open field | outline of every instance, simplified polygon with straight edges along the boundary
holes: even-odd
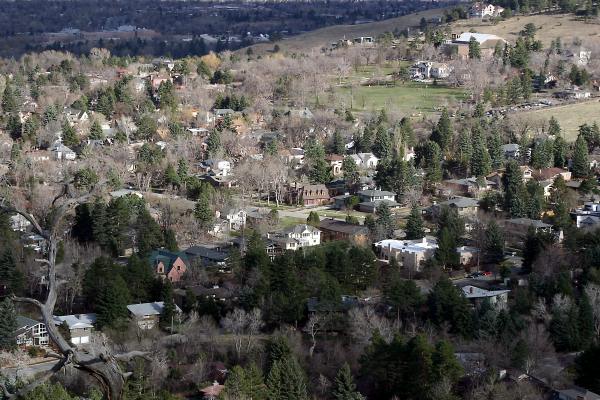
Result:
[[[465,91],[459,88],[453,88],[442,86],[435,86],[431,84],[409,83],[394,86],[359,86],[351,88],[344,87],[336,89],[336,99],[341,106],[348,107],[355,111],[375,111],[385,108],[391,111],[395,111],[405,115],[414,115],[436,113],[443,107],[469,98]]]
[[[563,134],[566,140],[570,141],[574,141],[577,136],[579,126],[585,123],[589,123],[598,122],[600,125],[600,102],[597,98],[593,100],[561,106],[547,108],[531,111],[527,111],[522,113],[525,117],[534,120],[548,120],[553,116],[557,119],[562,129]]]
[[[554,14],[552,15],[535,15],[514,17],[496,24],[475,19],[463,20],[454,23],[451,25],[453,32],[466,32],[472,30],[484,33],[495,34],[506,39],[510,42],[514,43],[518,37],[520,32],[527,23],[534,23],[538,30],[536,36],[546,47],[556,38],[560,37],[564,44],[572,43],[573,39],[578,38],[584,41],[600,40],[600,24],[596,23],[586,23],[582,20],[572,15],[560,14]]]
[[[401,31],[408,27],[417,27],[422,17],[429,18],[442,15],[444,8],[433,9],[386,20],[370,23],[354,25],[339,25],[327,27],[291,37],[277,43],[282,50],[292,52],[299,52],[320,51],[320,49],[340,39],[346,38],[350,39],[361,36],[369,36],[376,37],[385,32],[391,32],[397,29]],[[252,47],[256,52],[261,53],[273,49],[273,43],[254,44]]]

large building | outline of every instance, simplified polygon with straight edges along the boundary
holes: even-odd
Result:
[[[506,40],[498,36],[491,34],[466,32],[458,35],[451,41],[453,42],[447,44],[453,54],[455,52],[459,58],[465,59],[469,57],[469,45],[472,38],[479,44],[482,58],[491,58],[496,50],[496,46],[500,45],[503,50],[506,43]]]
[[[365,245],[368,243],[369,235],[369,230],[366,226],[353,224],[343,221],[332,219],[326,219],[319,222],[319,229],[321,232],[321,241],[325,242],[342,240],[343,241],[348,241],[358,245]]]

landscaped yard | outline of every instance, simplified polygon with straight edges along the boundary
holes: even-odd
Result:
[[[376,111],[384,108],[404,114],[415,116],[439,112],[442,107],[466,100],[468,96],[463,89],[434,85],[408,82],[404,84],[399,83],[395,86],[357,86],[350,88],[345,87],[336,89],[336,99],[340,106],[349,107],[355,111]]]

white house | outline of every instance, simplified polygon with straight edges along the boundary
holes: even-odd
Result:
[[[284,250],[296,250],[305,247],[318,246],[321,242],[321,231],[313,226],[305,224],[299,224],[280,233],[270,234],[267,236],[274,242]]]
[[[491,305],[499,309],[503,309],[507,307],[508,294],[511,290],[488,290],[476,287],[471,285],[468,285],[461,288],[464,296],[476,305],[478,305],[487,298]]]
[[[89,343],[91,339],[91,333],[93,329],[93,325],[96,321],[96,314],[92,313],[88,314],[83,314],[60,316],[54,316],[54,321],[57,326],[65,324],[69,331],[71,343],[75,346]]]
[[[451,70],[447,63],[443,63],[428,61],[420,61],[412,66],[410,71],[412,79],[428,79],[432,78],[437,79],[443,79],[449,77]]]
[[[379,160],[373,153],[360,153],[356,154],[352,154],[351,157],[355,162],[358,167],[368,169],[373,169],[377,167]]]
[[[229,161],[221,159],[207,159],[200,164],[200,168],[206,172],[212,172],[218,176],[226,176],[230,175],[231,169],[231,164]]]
[[[61,143],[57,142],[52,148],[51,150],[56,160],[63,160],[72,161],[76,159],[76,153],[68,147]]]
[[[153,302],[151,303],[144,303],[127,305],[128,310],[137,323],[139,328],[145,330],[153,329],[157,325],[164,310],[164,302]],[[175,304],[176,313],[179,314],[183,311]]]
[[[471,7],[469,11],[469,16],[472,18],[476,18],[495,17],[500,15],[504,10],[504,8],[499,6],[494,6],[494,5],[481,2],[475,2]]]
[[[10,222],[11,228],[14,231],[18,231],[25,232],[30,225],[31,227],[31,224],[29,220],[28,220],[20,214],[15,214],[9,218]]]
[[[411,240],[404,240],[388,239],[375,243],[375,246],[378,250],[380,258],[384,260],[389,260],[393,258],[402,266],[410,270],[419,272],[422,268],[422,264],[433,256],[438,246],[436,237],[425,237],[421,239]]]
[[[17,345],[25,347],[32,346],[47,346],[49,343],[49,337],[46,326],[43,322],[38,321],[22,316],[16,316],[17,328],[14,333],[15,340]]]
[[[237,208],[229,208],[219,212],[217,216],[227,221],[228,226],[230,230],[239,230],[243,228],[246,224],[247,213],[245,210]]]

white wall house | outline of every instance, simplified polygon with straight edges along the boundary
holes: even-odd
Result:
[[[368,169],[373,169],[377,167],[379,160],[373,153],[360,153],[356,154],[352,154],[351,157],[355,162],[358,167]]]
[[[83,314],[60,316],[55,316],[54,321],[57,326],[64,325],[68,328],[70,336],[70,340],[73,345],[85,345],[91,341],[91,334],[93,329],[93,325],[96,321],[96,314],[91,313],[89,314]]]

